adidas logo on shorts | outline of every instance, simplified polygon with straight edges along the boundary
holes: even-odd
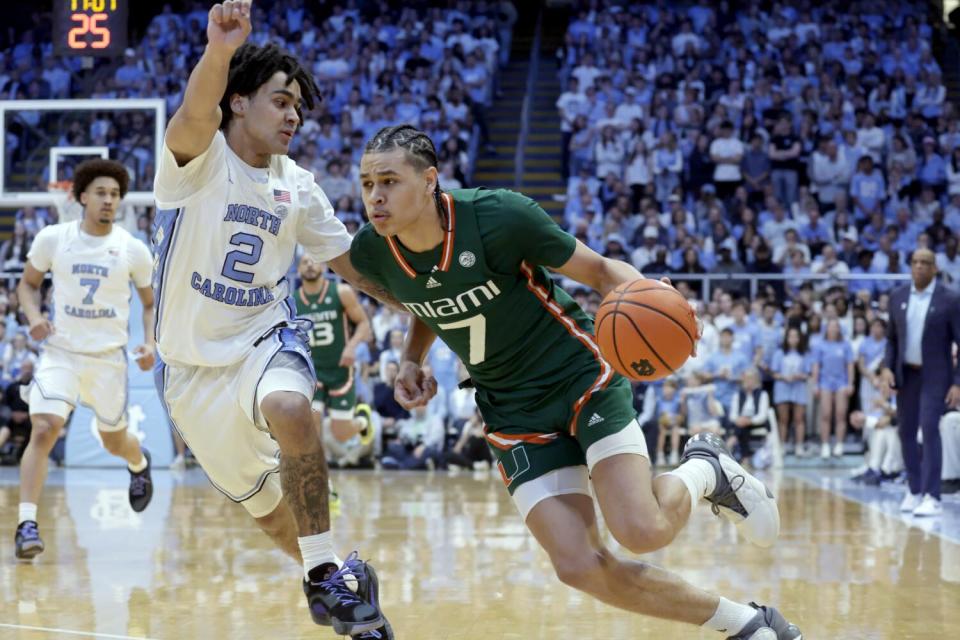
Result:
[[[441,286],[441,283],[436,280],[431,276],[428,280],[426,284],[426,288],[435,288]]]
[[[596,413],[594,413],[590,418],[588,422],[588,426],[594,426],[604,421],[603,417]]]

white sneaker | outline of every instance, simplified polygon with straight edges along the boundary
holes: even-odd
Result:
[[[797,445],[794,452],[795,457],[800,458],[804,458],[808,456],[808,453],[805,445]]]
[[[838,457],[842,457],[844,454],[844,447],[842,442],[836,442],[833,448],[833,456]]]
[[[942,515],[942,507],[940,501],[928,494],[926,494],[918,506],[913,511],[913,515],[917,517],[932,517]]]
[[[715,515],[722,516],[734,524],[742,536],[757,546],[771,547],[778,537],[781,523],[778,507],[774,496],[764,484],[745,469],[730,456],[722,439],[711,433],[700,433],[689,439],[683,451],[682,463],[694,458],[705,460],[713,466],[717,479],[716,488],[704,498],[712,504],[711,509]]]
[[[679,464],[679,453],[676,451],[671,451],[670,455],[669,453],[668,464],[671,466],[675,466]]]
[[[179,454],[170,462],[170,470],[175,471],[184,471],[186,467],[185,460],[184,456]]]
[[[831,456],[831,451],[829,443],[822,443],[821,448],[821,453],[820,457],[823,459],[829,459]]]
[[[913,494],[908,491],[904,497],[900,505],[900,512],[913,512],[921,505],[921,494]]]

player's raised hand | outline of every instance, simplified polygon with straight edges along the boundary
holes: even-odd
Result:
[[[34,322],[30,323],[29,332],[31,338],[38,342],[45,339],[55,331],[51,322],[45,317],[44,317]]]
[[[208,17],[207,33],[209,46],[222,49],[231,54],[245,42],[251,31],[251,0],[226,0],[225,2],[214,4],[210,11]]]
[[[437,381],[433,376],[426,377],[420,367],[415,362],[408,361],[401,363],[399,373],[395,382],[395,398],[402,407],[408,410],[427,405],[430,400],[437,392]]]

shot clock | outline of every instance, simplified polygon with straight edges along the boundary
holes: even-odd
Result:
[[[54,50],[56,55],[67,56],[97,56],[110,57],[121,56],[127,45],[128,0],[53,0],[53,22]]]

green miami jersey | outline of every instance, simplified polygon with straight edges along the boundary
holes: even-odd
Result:
[[[297,308],[297,315],[311,320],[314,326],[308,333],[313,362],[319,381],[334,384],[349,377],[349,371],[338,364],[347,341],[347,319],[339,293],[337,283],[325,278],[321,291],[314,295],[307,294],[301,287],[294,296]]]
[[[575,239],[561,229],[533,200],[508,190],[461,189],[442,194],[448,222],[442,245],[423,253],[410,252],[394,237],[380,237],[369,223],[358,232],[351,247],[351,261],[362,274],[389,289],[409,312],[423,322],[462,359],[477,390],[477,402],[489,433],[544,434],[543,438],[555,438],[558,431],[573,435],[586,428],[593,415],[582,413],[592,397],[611,385],[624,389],[629,399],[629,384],[603,361],[593,336],[593,320],[550,277],[545,267],[560,267],[570,259],[576,247]],[[604,418],[620,429],[635,416],[628,398],[626,408]]]

